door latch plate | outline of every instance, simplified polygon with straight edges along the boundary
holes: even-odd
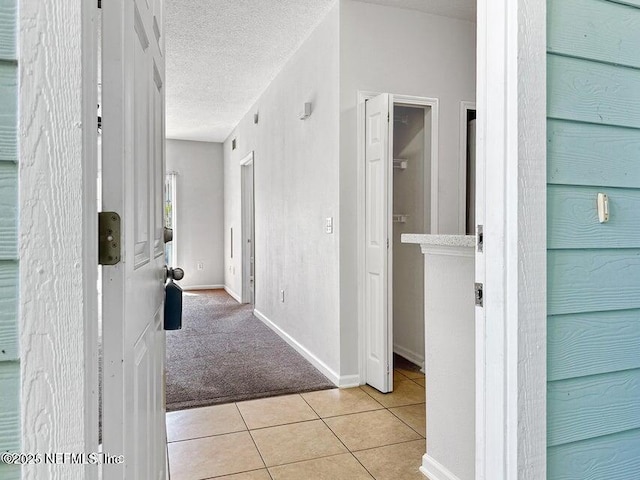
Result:
[[[481,307],[483,307],[483,284],[481,283],[475,283],[475,305]]]
[[[98,215],[99,239],[99,244],[98,253],[100,265],[115,265],[119,263],[121,258],[121,220],[119,215],[115,212],[100,212]]]

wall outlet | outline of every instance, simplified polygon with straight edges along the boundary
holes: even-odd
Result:
[[[327,217],[325,220],[325,233],[330,234],[334,233],[333,232],[333,217]]]
[[[203,271],[204,269],[204,263],[202,262],[197,262],[197,270],[199,271]]]
[[[280,300],[283,304],[285,301],[285,292],[284,290],[280,290]]]

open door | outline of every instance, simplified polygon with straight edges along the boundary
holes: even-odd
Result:
[[[242,252],[242,256],[243,280],[242,303],[255,304],[255,244],[254,240],[255,230],[254,197],[254,167],[253,152],[241,163],[241,171],[242,219],[242,239],[243,243]]]
[[[165,334],[163,326],[165,264],[163,224],[164,148],[164,77],[162,0],[109,0],[102,3],[102,36],[103,168],[102,172],[103,210],[117,213],[121,217],[120,236],[121,252],[118,264],[103,267],[103,352],[104,372],[102,437],[104,453],[124,455],[125,463],[121,465],[105,465],[103,478],[111,480],[121,479],[158,480],[166,478],[166,439],[164,391]]]
[[[383,393],[393,391],[392,303],[390,280],[392,276],[392,264],[390,252],[392,248],[392,182],[393,168],[392,155],[393,147],[392,142],[393,102],[390,94],[382,94],[366,102],[365,151],[365,193],[366,197],[365,218],[365,266],[366,270],[365,291],[366,382]]]

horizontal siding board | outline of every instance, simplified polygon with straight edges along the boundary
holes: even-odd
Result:
[[[638,479],[640,471],[640,430],[632,430],[625,432],[555,447],[548,448],[547,460],[548,480],[625,480]]]
[[[640,250],[548,250],[547,274],[548,278],[548,296],[547,307],[549,315],[632,309],[640,308]]]
[[[623,65],[640,68],[640,56],[638,52],[640,41],[640,9],[601,0],[549,0],[548,5],[548,27],[547,32],[548,42],[547,47],[549,52],[586,58]]]
[[[548,414],[548,446],[564,444],[611,434],[640,427],[640,369],[552,382],[548,384],[547,408]]]
[[[17,0],[0,0],[0,60],[16,60],[16,36],[17,14]]]
[[[19,357],[18,344],[18,324],[17,320],[18,304],[18,266],[17,262],[0,261],[0,362],[5,361],[15,360]]]
[[[0,464],[0,479],[5,480],[21,480],[21,467],[16,465],[8,465]]]
[[[548,318],[547,377],[549,381],[559,380],[640,368],[640,310],[625,310],[621,311],[552,316]]]
[[[640,0],[605,0],[603,1],[608,1],[611,3],[632,6],[640,8]]]
[[[553,118],[603,124],[640,128],[640,70],[598,63],[586,60],[564,57],[551,54],[548,58],[548,115]]]
[[[15,259],[18,257],[17,248],[18,186],[17,169],[17,165],[9,162],[2,162],[0,165],[0,260]]]
[[[640,248],[640,222],[637,217],[640,210],[640,190],[590,187],[565,186],[549,185],[547,191],[548,201],[547,205],[548,213],[548,248],[553,249]],[[597,203],[598,192],[606,193],[609,198],[610,220],[606,223],[600,223],[598,218]]]
[[[588,124],[549,119],[547,123],[548,146],[547,151],[547,160],[548,180],[549,184],[586,185],[628,188],[640,188],[640,130],[602,125]]]
[[[20,440],[19,400],[20,378],[20,370],[18,362],[0,362],[0,452],[8,451],[15,452],[19,452]]]
[[[13,64],[0,63],[0,162],[5,161],[17,162],[17,66]]]

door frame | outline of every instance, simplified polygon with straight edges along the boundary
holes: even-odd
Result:
[[[98,227],[97,216],[98,140],[97,136],[98,68],[97,2],[93,0],[73,2],[17,0],[18,8],[9,10],[9,14],[16,13],[19,81],[17,118],[19,126],[18,147],[20,192],[19,196],[20,280],[18,284],[20,363],[20,447],[23,452],[98,452]],[[55,477],[73,480],[98,478],[98,468],[92,465],[59,465]],[[22,475],[37,479],[45,473],[46,465],[30,463],[22,466]],[[47,312],[48,326],[42,324],[42,312]],[[60,63],[64,56],[64,68],[50,68]],[[46,12],[59,12],[54,18]],[[47,78],[46,89],[42,83],[42,78]]]
[[[459,219],[459,229],[458,233],[462,235],[466,235],[467,195],[467,153],[468,127],[468,112],[472,110],[477,112],[476,102],[470,101],[462,101],[460,102],[459,159]]]
[[[365,163],[365,128],[366,116],[365,105],[366,101],[379,95],[384,92],[358,91],[357,112],[357,203],[358,281],[358,364],[359,384],[366,383],[366,343],[365,304],[366,267],[365,254],[365,210],[366,206]],[[390,103],[394,105],[398,104],[419,107],[429,107],[431,111],[431,136],[430,141],[431,169],[425,169],[425,181],[428,177],[427,175],[430,171],[430,229],[433,234],[438,232],[438,203],[439,167],[439,110],[440,100],[436,98],[396,94],[390,93]],[[390,242],[389,255],[392,251],[392,238]],[[391,129],[388,135],[393,136],[393,132]],[[389,286],[387,294],[391,294]],[[391,337],[388,342],[392,345]],[[392,218],[387,220],[392,223]]]
[[[254,151],[250,151],[239,163],[241,170],[241,239],[242,243],[241,254],[242,284],[241,301],[244,304],[251,303],[249,279],[250,275],[250,258],[253,252],[254,260],[254,278],[253,301],[255,304],[255,205],[255,162],[254,164],[255,156]],[[245,167],[250,165],[253,166],[253,185],[252,204],[250,209],[245,199],[245,175],[246,171]],[[254,236],[253,241],[250,248],[245,240],[247,231],[253,224]],[[250,212],[254,219],[249,217]]]
[[[97,430],[92,413],[97,409],[97,341],[97,295],[93,270],[97,258],[94,201],[96,161],[95,152],[96,58],[96,0],[73,2],[19,0],[20,23],[32,28],[17,28],[21,54],[18,68],[22,71],[19,97],[20,161],[36,158],[37,162],[22,163],[20,177],[20,232],[32,240],[20,245],[21,281],[19,285],[21,364],[21,447],[26,451],[97,451]],[[484,156],[486,170],[492,172],[480,186],[488,193],[477,213],[485,220],[485,253],[477,264],[477,278],[485,282],[485,311],[491,322],[478,313],[478,341],[480,362],[492,368],[478,371],[479,394],[476,479],[540,479],[546,474],[546,0],[478,0],[478,111],[485,111],[478,123],[478,156]],[[49,311],[50,321],[59,327],[48,332],[48,340],[66,354],[65,362],[52,362],[33,341],[40,311]],[[65,242],[52,243],[47,222],[28,222],[39,214],[79,228],[65,232]],[[83,172],[81,180],[75,175],[60,176],[64,183],[46,181],[48,165],[56,165],[66,172]],[[48,110],[36,110],[40,78],[48,77]],[[97,468],[65,470],[66,479],[96,478]],[[49,413],[46,421],[52,439],[36,435],[32,427],[39,424],[43,410]],[[36,13],[54,8],[61,12],[61,23]],[[47,149],[37,149],[44,134],[59,141]],[[72,277],[53,282],[51,275],[57,271],[74,272]],[[52,390],[46,378],[60,379],[65,387]],[[48,69],[59,62],[59,51],[64,49],[65,68]],[[42,36],[60,40],[47,48],[40,40]],[[82,195],[59,195],[67,186]],[[44,204],[42,198],[56,198],[56,202]],[[23,62],[38,53],[37,62]],[[34,276],[35,271],[49,272],[49,275]],[[67,114],[73,109],[75,121]],[[69,95],[70,89],[82,95]],[[76,365],[72,373],[67,365]],[[35,467],[23,466],[23,472]]]
[[[482,253],[476,253],[476,282],[484,283],[484,308],[476,307],[476,480],[533,480],[546,478],[546,353],[547,341],[546,318],[547,259],[546,242],[547,229],[546,212],[546,62],[547,0],[478,0],[477,19],[477,134],[476,223],[484,225],[484,247]]]

